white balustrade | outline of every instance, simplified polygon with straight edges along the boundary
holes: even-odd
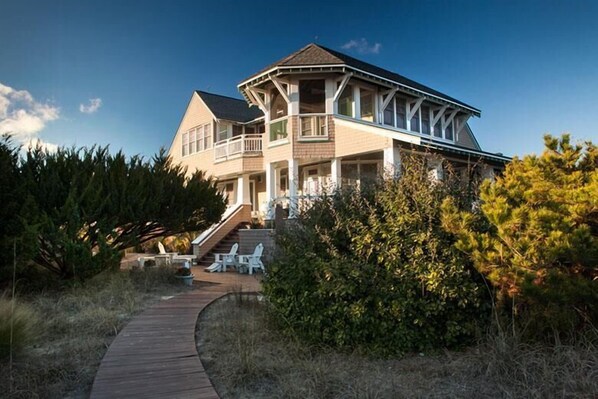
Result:
[[[258,154],[262,152],[262,135],[256,134],[250,134],[246,135],[241,135],[222,141],[216,143],[214,147],[215,160],[221,160],[245,154]]]

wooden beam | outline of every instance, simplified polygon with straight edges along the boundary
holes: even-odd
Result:
[[[287,92],[282,85],[282,84],[276,77],[272,76],[271,79],[272,83],[273,82],[277,89],[280,93],[283,98],[287,103],[288,104],[290,104],[290,100]]]
[[[448,106],[445,105],[436,110],[439,112],[434,116],[434,114],[433,117],[431,121],[431,129],[433,130],[436,124],[440,119],[441,118],[448,107]],[[432,115],[434,112],[434,110],[430,110],[432,111]]]
[[[446,128],[452,121],[459,111],[460,110],[453,110],[447,119],[443,117],[442,128],[443,132]]]
[[[336,91],[334,95],[333,101],[336,102],[347,85],[350,79],[353,75],[353,73],[346,73],[343,78],[340,85]]]
[[[416,100],[417,101],[411,102],[407,102],[408,109],[407,120],[411,120],[415,114],[419,109],[425,98],[421,97]],[[414,104],[413,106],[411,105]]]
[[[386,109],[390,102],[394,97],[397,91],[397,89],[392,89],[384,93],[382,93],[383,102],[381,106],[381,112],[384,112],[385,108]],[[384,95],[387,94],[387,96],[384,100]]]
[[[267,113],[267,108],[264,102],[256,91],[252,88],[248,88],[247,87],[246,92],[251,94],[251,95],[256,102],[257,104],[264,113]]]

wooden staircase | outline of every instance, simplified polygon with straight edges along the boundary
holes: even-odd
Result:
[[[235,243],[239,243],[239,235],[238,231],[241,229],[245,229],[249,228],[249,223],[244,222],[238,224],[234,229],[221,240],[204,256],[197,262],[197,265],[201,267],[207,267],[214,263],[216,253],[226,253],[230,252],[231,248]]]

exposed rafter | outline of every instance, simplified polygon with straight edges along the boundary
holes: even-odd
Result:
[[[333,100],[336,102],[347,85],[350,79],[353,75],[353,73],[348,73],[343,76],[343,77],[339,86],[335,93],[334,98]]]
[[[290,104],[290,100],[287,92],[284,88],[281,81],[277,78],[273,76],[271,76],[271,80],[283,98],[287,103],[288,104]],[[288,85],[287,83],[287,87],[288,89]]]

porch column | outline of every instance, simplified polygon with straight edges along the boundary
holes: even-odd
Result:
[[[488,165],[484,165],[482,166],[481,175],[483,179],[488,179],[492,181],[496,180],[495,179],[495,175],[494,168]]]
[[[237,180],[237,204],[250,204],[251,202],[250,193],[249,174],[244,174],[239,176]]]
[[[389,147],[384,149],[383,157],[384,159],[384,175],[388,177],[395,178],[399,177],[400,171],[400,164],[401,164],[399,148],[394,146],[394,141],[393,139]]]
[[[268,163],[266,166],[266,204],[264,209],[267,220],[274,220],[274,205],[273,200],[275,199],[276,185],[276,171],[274,163]]]
[[[298,160],[291,158],[288,161],[288,175],[289,197],[289,217],[292,218],[296,217],[298,212],[298,200],[297,196],[298,188]]]
[[[341,171],[341,158],[335,158],[331,160],[331,181],[332,187],[330,187],[330,191],[333,191],[341,187],[342,182]]]

